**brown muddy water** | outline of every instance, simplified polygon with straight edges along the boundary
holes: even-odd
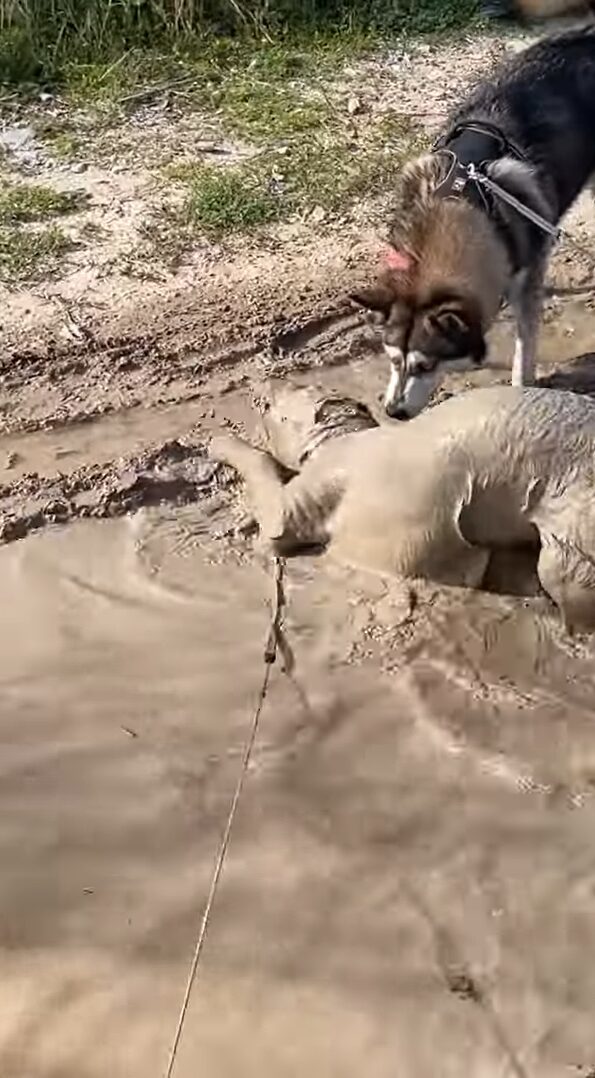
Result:
[[[180,1049],[175,1078],[294,1078],[307,1072],[322,1078],[561,1078],[595,1073],[595,921],[595,639],[566,636],[547,600],[388,582],[314,558],[288,564],[285,633],[296,662],[291,677],[276,665]],[[80,357],[24,358],[4,372],[3,446],[8,454],[0,497],[7,542],[0,548],[2,749],[0,757],[0,1078],[145,1078],[163,1075],[209,880],[261,682],[272,591],[271,566],[255,546],[238,494],[205,460],[208,436],[226,421],[253,435],[258,428],[250,397],[270,391],[272,373],[254,361],[201,374],[190,355],[155,358],[132,348]],[[333,365],[319,365],[311,342],[272,376],[322,382],[376,403],[385,369],[349,337],[338,342]],[[577,313],[571,340],[567,320],[547,331],[544,366],[588,352],[592,326]],[[592,379],[592,361],[560,366],[557,377]],[[80,415],[92,382],[96,412]],[[508,377],[504,367],[478,379]]]
[[[276,668],[181,1048],[177,1074],[295,1076],[309,1070],[317,1075],[426,1076],[587,1073],[595,1058],[592,902],[595,883],[595,676],[591,641],[568,641],[544,601],[425,588],[414,597],[407,588],[329,565],[296,561],[289,566],[287,633],[296,661],[291,679]],[[214,503],[207,510],[152,511],[113,521],[85,522],[31,536],[0,551],[4,630],[0,666],[4,710],[0,795],[2,982],[0,993],[1,1074],[14,1078],[120,1078],[163,1073],[192,945],[260,679],[272,581],[265,563],[226,538],[213,539],[220,511]]]

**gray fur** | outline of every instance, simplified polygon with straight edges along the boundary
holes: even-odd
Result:
[[[210,454],[235,466],[243,476],[264,537],[278,554],[294,554],[308,548],[327,546],[335,557],[366,569],[406,577],[425,577],[444,584],[480,587],[494,552],[539,544],[537,569],[540,581],[571,627],[595,628],[595,503],[593,496],[595,449],[595,404],[581,396],[552,390],[495,387],[465,393],[436,406],[409,424],[390,425],[333,438],[312,453],[300,473],[284,485],[274,458],[234,437],[215,439]]]

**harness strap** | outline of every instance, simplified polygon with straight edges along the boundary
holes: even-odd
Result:
[[[495,160],[505,155],[510,155],[521,161],[526,161],[526,156],[517,144],[506,135],[498,126],[487,121],[469,121],[459,123],[437,139],[433,147],[434,151],[446,148],[455,150],[458,156],[463,159],[466,150],[476,158],[487,160]],[[468,135],[483,136],[483,146],[479,144],[477,138],[469,140]],[[496,154],[490,151],[490,142],[492,147],[496,146]],[[466,163],[478,163],[477,160],[471,162],[470,156]]]
[[[451,159],[451,165],[445,178],[436,190],[438,196],[444,198],[463,198],[486,215],[493,223],[506,247],[514,271],[521,269],[524,264],[522,240],[504,219],[498,209],[497,200],[493,197],[494,185],[478,182],[485,174],[486,166],[508,155],[519,161],[526,161],[526,157],[515,143],[506,136],[496,125],[481,120],[458,124],[437,140],[433,147],[433,152],[447,153]]]

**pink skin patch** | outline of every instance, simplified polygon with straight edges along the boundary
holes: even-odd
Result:
[[[385,264],[392,270],[401,273],[409,272],[412,266],[412,260],[410,256],[393,248],[389,248],[385,253],[384,258]]]

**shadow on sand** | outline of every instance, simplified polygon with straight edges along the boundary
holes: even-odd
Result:
[[[545,377],[537,379],[536,385],[542,388],[547,388],[570,391],[581,394],[595,397],[595,353],[585,353],[565,363],[563,367],[554,370]]]

